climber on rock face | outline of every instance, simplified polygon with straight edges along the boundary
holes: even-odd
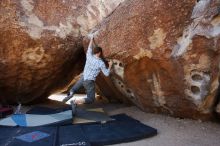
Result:
[[[97,46],[93,47],[94,45],[94,37],[92,34],[90,38],[91,39],[90,41],[86,55],[86,62],[83,73],[80,78],[77,82],[70,90],[68,94],[68,96],[63,99],[63,102],[67,102],[70,98],[72,98],[75,93],[76,93],[83,85],[86,90],[87,97],[83,99],[76,99],[74,100],[75,104],[82,104],[87,103],[85,104],[93,103],[95,99],[95,82],[96,78],[100,72],[101,70],[105,76],[109,76],[111,67],[112,67],[112,61],[109,62],[109,67],[107,68],[105,64],[103,59],[103,55],[102,48],[101,48]]]

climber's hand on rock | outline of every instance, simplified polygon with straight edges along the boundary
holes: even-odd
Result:
[[[89,33],[91,34],[88,34],[88,38],[91,40],[95,39],[94,38],[94,34],[93,33]]]
[[[108,63],[109,65],[109,69],[111,69],[113,64],[113,61],[111,59]]]

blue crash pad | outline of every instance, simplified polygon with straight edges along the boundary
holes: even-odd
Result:
[[[125,142],[129,142],[151,137],[157,134],[157,130],[151,127],[146,125],[135,119],[130,117],[125,114],[119,114],[110,117],[116,120],[102,123],[77,124],[73,125],[69,123],[68,125],[63,125],[63,123],[51,126],[26,128],[24,127],[6,127],[0,126],[0,145],[17,146],[50,146],[71,145],[100,146],[104,145],[117,144]],[[50,112],[54,112],[54,110],[46,109],[45,107],[44,111],[50,111],[46,114],[53,114]],[[40,114],[37,109],[35,109],[34,113]],[[62,112],[62,109],[57,110]],[[67,108],[63,111],[68,110]],[[29,114],[34,114],[30,112]]]
[[[104,124],[82,125],[82,128],[86,136],[92,145],[97,146],[102,145],[119,144],[117,143],[129,142],[139,140],[145,138],[151,137],[157,134],[157,130],[153,128],[143,124],[140,122],[124,114],[119,114],[111,117],[116,120],[109,122],[108,122]]]
[[[12,115],[11,119],[12,117],[12,119],[17,125],[25,127],[27,126],[26,116],[23,114],[16,114]]]

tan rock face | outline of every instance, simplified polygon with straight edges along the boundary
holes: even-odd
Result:
[[[45,98],[50,94],[64,89],[71,81],[77,75],[82,71],[84,62],[85,61],[83,48],[82,47],[82,37],[92,28],[99,23],[119,5],[124,0],[110,1],[105,0],[101,2],[97,0],[81,1],[83,0],[18,0],[5,0],[0,2],[0,82],[0,93],[1,99],[8,103],[17,102],[27,103],[34,99]]]
[[[219,54],[220,32],[219,9],[220,5],[219,1],[213,1],[209,0],[197,2],[193,0],[179,1],[173,1],[159,0],[155,1],[137,0],[125,1],[104,23],[96,27],[96,40],[103,49],[106,56],[114,59],[114,75],[111,76],[111,81],[118,90],[110,90],[113,96],[116,91],[122,93],[125,97],[144,110],[159,113],[165,113],[173,116],[206,119],[210,119],[213,115],[215,107],[217,89],[219,85],[218,79],[219,77],[219,64],[220,58]],[[105,89],[105,84],[103,81],[98,83],[101,88]],[[110,82],[109,79],[106,84]]]

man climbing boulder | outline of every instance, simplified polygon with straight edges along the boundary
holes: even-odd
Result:
[[[80,78],[77,82],[70,90],[68,94],[68,96],[63,99],[63,102],[67,102],[70,98],[72,98],[75,93],[83,86],[86,90],[87,97],[82,99],[75,99],[74,102],[76,104],[82,104],[87,103],[85,104],[93,103],[95,99],[95,82],[96,78],[101,71],[105,76],[109,76],[112,65],[112,61],[109,62],[109,67],[106,67],[104,60],[102,48],[95,45],[94,41],[94,37],[92,34],[91,38],[86,55],[86,62],[83,73]]]

